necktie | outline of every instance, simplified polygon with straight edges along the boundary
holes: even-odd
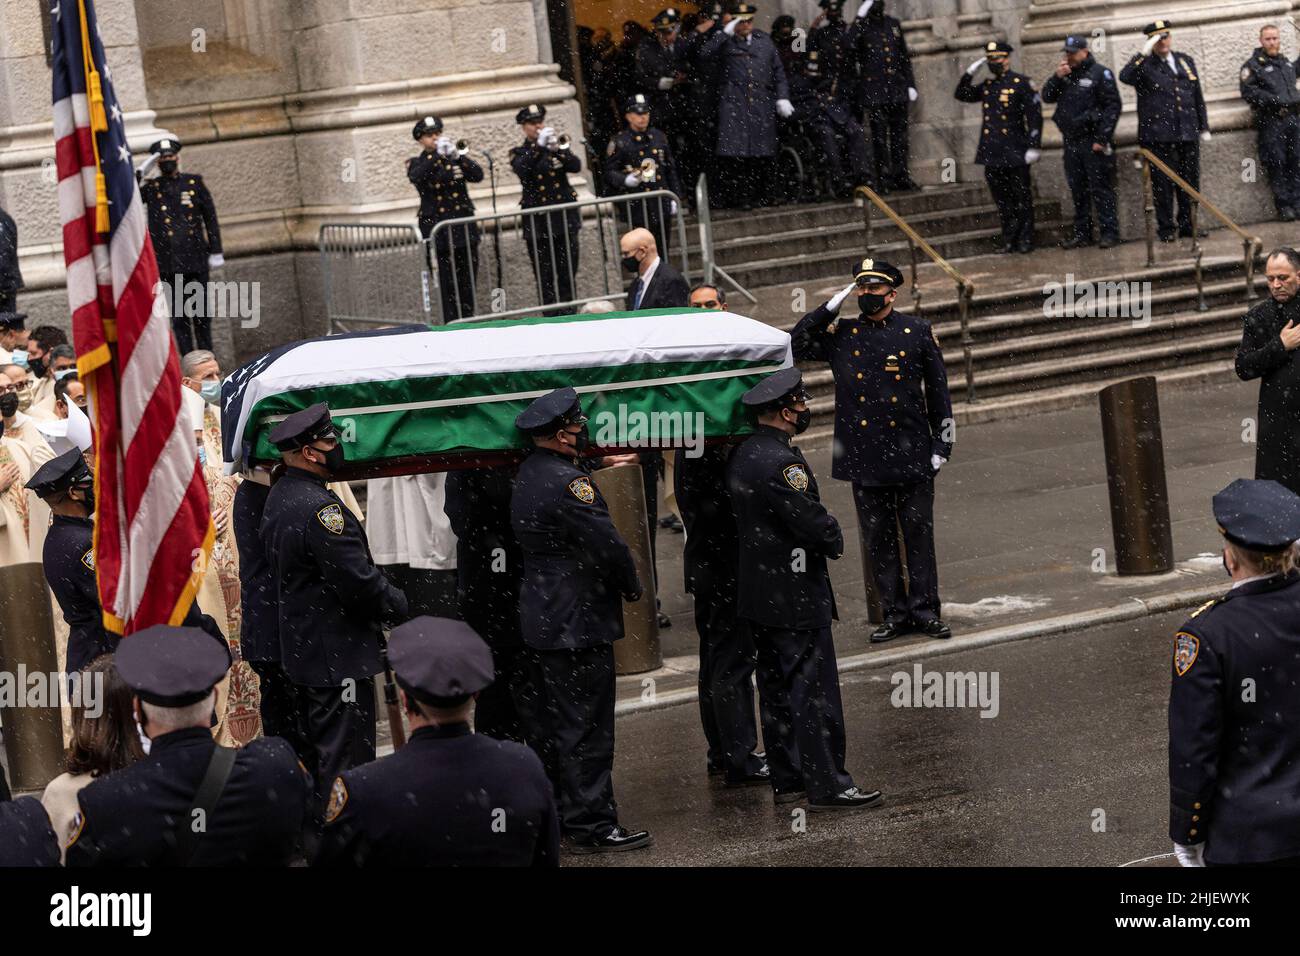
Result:
[[[638,309],[643,295],[645,283],[642,277],[638,277],[634,291],[633,308]]]

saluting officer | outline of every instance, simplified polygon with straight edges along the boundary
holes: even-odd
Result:
[[[130,635],[114,653],[114,667],[133,692],[132,709],[148,742],[146,758],[94,781],[78,792],[79,812],[66,854],[66,866],[285,866],[297,850],[311,781],[286,742],[264,736],[239,749],[217,746],[211,731],[216,687],[230,667],[229,648],[198,629],[157,625]]]
[[[855,95],[852,51],[850,43],[850,28],[843,17],[844,0],[819,0],[818,4],[822,11],[813,21],[810,26],[807,44],[808,54],[817,53],[822,64],[822,73],[831,82],[833,91],[850,101]]]
[[[1062,133],[1064,170],[1074,204],[1074,229],[1072,237],[1061,244],[1063,248],[1070,249],[1091,245],[1093,224],[1092,208],[1095,204],[1100,233],[1100,248],[1109,248],[1120,242],[1114,176],[1114,131],[1122,110],[1122,103],[1114,75],[1091,56],[1086,36],[1072,35],[1066,37],[1063,49],[1064,56],[1042,90],[1042,101],[1057,104],[1052,118]]]
[[[481,182],[484,176],[482,168],[443,133],[442,119],[431,115],[414,124],[413,137],[424,148],[420,154],[407,160],[407,176],[420,195],[419,224],[421,235],[427,240],[437,224],[443,220],[474,216],[475,209],[466,184]],[[433,252],[436,257],[443,322],[452,321],[476,313],[475,282],[478,266],[479,227],[472,224],[451,227],[438,233]]]
[[[954,96],[961,102],[982,103],[983,121],[975,162],[984,165],[986,180],[999,211],[1003,240],[1002,253],[1032,251],[1034,214],[1030,166],[1041,158],[1042,112],[1040,98],[1029,78],[1009,69],[1009,56],[1013,49],[1008,43],[989,41],[985,47],[985,55],[970,65],[960,80]],[[973,76],[986,64],[992,77],[974,86]]]
[[[149,230],[161,280],[170,284],[172,291],[172,323],[180,355],[197,349],[212,350],[211,319],[207,311],[207,290],[210,270],[224,265],[219,225],[214,203],[202,177],[194,173],[180,173],[178,156],[183,144],[172,136],[153,142],[149,151],[156,157],[160,175],[140,183],[141,197],[147,209]],[[204,295],[191,295],[195,282]],[[183,309],[175,308],[177,296],[182,296]]]
[[[674,138],[684,131],[688,113],[690,92],[687,59],[687,41],[680,36],[681,15],[677,9],[670,7],[655,15],[652,21],[654,33],[643,38],[635,51],[634,92],[645,96],[660,128],[670,137]]]
[[[1119,80],[1137,89],[1138,142],[1159,158],[1192,187],[1199,189],[1199,142],[1209,142],[1211,138],[1205,102],[1194,59],[1171,48],[1171,22],[1158,19],[1143,29],[1147,39],[1142,48],[1121,71]],[[1151,171],[1153,195],[1160,240],[1174,242],[1173,193],[1177,192],[1177,236],[1191,237],[1191,197],[1153,165]]]
[[[1256,125],[1259,158],[1268,175],[1279,217],[1282,221],[1295,221],[1300,215],[1300,89],[1297,85],[1297,62],[1288,61],[1281,53],[1281,42],[1278,28],[1270,24],[1260,30],[1260,45],[1241,68],[1240,93],[1251,106]]]
[[[497,740],[470,729],[477,696],[494,680],[494,665],[489,647],[466,623],[423,615],[392,630],[388,651],[411,734],[405,745],[390,756],[348,771],[333,782],[325,817],[326,828],[314,864],[365,867],[497,866],[558,866],[559,828],[551,786],[538,755],[522,744]]]
[[[374,675],[382,669],[382,623],[396,624],[406,619],[409,605],[403,592],[390,583],[372,559],[365,532],[353,514],[326,485],[345,463],[345,452],[324,402],[285,417],[273,429],[269,438],[283,456],[284,472],[271,487],[260,528],[264,551],[275,580],[282,667],[292,682],[298,725],[305,749],[298,754],[315,778],[319,801],[343,770],[374,760],[376,731]]]
[[[908,114],[909,104],[918,98],[910,55],[899,19],[884,14],[885,0],[865,0],[858,9],[857,18],[850,29],[847,41],[852,50],[858,71],[858,101],[865,122],[870,123],[877,180],[884,190],[907,190],[920,188],[911,178],[908,167],[909,151]]]
[[[541,754],[556,790],[562,830],[576,852],[589,853],[628,850],[653,844],[648,831],[630,831],[619,825],[612,784],[615,688],[613,642],[623,637],[622,600],[637,601],[643,592],[630,551],[614,527],[605,502],[580,458],[588,443],[587,421],[575,390],[566,386],[538,398],[515,419],[516,427],[530,437],[533,448],[519,467],[511,503],[512,526],[524,553],[524,575],[520,596],[520,618],[523,640],[533,651],[544,702],[538,709],[548,743]]]
[[[1300,497],[1274,481],[1238,479],[1213,497],[1213,512],[1225,540],[1222,559],[1234,583],[1227,594],[1200,607],[1175,635],[1169,709],[1170,834],[1182,865],[1300,865],[1300,696],[1294,691],[1300,676],[1300,573],[1296,569],[1295,541],[1300,538]]]
[[[614,193],[628,195],[666,189],[681,197],[682,190],[672,149],[667,136],[658,129],[651,127],[650,105],[645,95],[638,92],[626,101],[624,117],[628,126],[612,138],[608,146],[604,169],[607,184]],[[677,203],[673,200],[660,197],[618,206],[619,221],[629,228],[644,227],[653,233],[661,256],[668,259],[672,228],[672,218],[677,212]]]
[[[686,133],[686,148],[679,158],[682,167],[680,177],[690,196],[678,196],[692,204],[699,174],[708,174],[711,183],[716,183],[718,174],[715,162],[715,153],[717,142],[719,88],[724,65],[719,59],[704,56],[703,52],[714,34],[722,30],[728,6],[719,0],[701,5],[699,21],[686,40],[688,77],[690,81],[689,124]]]
[[[757,675],[764,737],[775,803],[784,804],[807,798],[810,811],[853,810],[881,802],[881,792],[858,790],[845,767],[845,730],[831,623],[838,615],[826,563],[843,553],[843,537],[839,524],[821,502],[814,473],[791,437],[805,431],[811,420],[799,369],[792,367],[773,373],[744,394],[742,403],[756,415],[756,430],[734,451],[727,468],[727,483],[739,532],[737,616],[747,623],[757,650]]]
[[[873,642],[888,641],[912,627],[933,638],[948,639],[952,632],[940,618],[933,512],[935,476],[951,455],[954,439],[951,403],[942,353],[927,321],[893,310],[903,274],[889,262],[867,258],[852,263],[853,284],[802,318],[791,334],[795,359],[830,363],[836,386],[836,417],[832,477],[852,482],[855,503],[885,621],[870,635]],[[837,318],[842,302],[851,294],[857,297],[858,314]],[[897,529],[901,526],[908,586],[905,590]]]
[[[575,202],[578,196],[566,177],[570,173],[577,173],[582,166],[572,148],[562,148],[554,128],[543,125],[547,109],[540,105],[530,105],[517,112],[516,120],[525,135],[525,143],[510,150],[511,167],[522,184],[521,207],[526,210],[547,206]],[[525,215],[523,229],[542,303],[571,302],[576,298],[575,276],[578,268],[580,217],[577,210],[572,208],[564,212]],[[565,314],[565,309],[546,311],[547,315]]]

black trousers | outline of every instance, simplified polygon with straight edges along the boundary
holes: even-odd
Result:
[[[1034,219],[1030,172],[1028,166],[991,167],[985,166],[985,177],[999,212],[1003,241],[1008,244],[1032,244]]]
[[[1177,196],[1177,229],[1190,236],[1191,224],[1191,197],[1153,165],[1151,171],[1153,197],[1159,233],[1163,235],[1172,234],[1175,229],[1174,212],[1175,192]],[[1195,140],[1188,142],[1151,143],[1144,145],[1190,185],[1199,190],[1199,142]]]
[[[694,614],[699,640],[698,700],[702,725],[708,748],[708,766],[721,769],[728,780],[737,781],[761,768],[762,762],[755,754],[757,739],[752,678],[755,670],[756,652],[749,628],[736,619],[736,594],[733,586],[697,590],[694,596]]]
[[[1258,129],[1258,148],[1259,158],[1267,173],[1277,209],[1280,213],[1285,208],[1300,208],[1300,115],[1289,115],[1261,122]]]
[[[1119,240],[1119,231],[1114,176],[1114,157],[1093,151],[1091,140],[1077,142],[1067,141],[1064,146],[1063,155],[1064,170],[1074,205],[1074,237],[1091,242],[1093,221],[1092,211],[1095,206],[1101,238]]]
[[[259,707],[264,736],[281,738],[289,742],[300,759],[307,750],[306,743],[299,730],[295,692],[295,686],[285,673],[278,662],[264,661],[247,661],[259,679]]]
[[[834,190],[842,193],[858,185],[872,185],[877,183],[871,151],[868,146],[866,135],[861,125],[852,119],[841,127],[837,127],[829,118],[824,117],[808,124],[807,130],[826,165]]]
[[[866,108],[866,118],[870,125],[872,140],[872,150],[876,167],[877,182],[888,188],[900,188],[910,177],[908,168],[909,160],[908,103],[900,103]]]
[[[566,215],[562,212],[547,214],[541,222],[533,221],[525,226],[525,236],[541,302],[545,305],[561,302],[570,302],[576,299],[576,283],[575,278],[579,263],[579,242],[577,230],[570,230],[566,224]],[[567,307],[562,309],[545,311],[545,315],[560,315],[575,311],[577,307]]]
[[[209,273],[205,271],[159,277],[171,284],[172,296],[169,303],[173,310],[172,325],[180,357],[196,349],[212,350],[211,321],[207,308]],[[197,294],[191,287],[192,282],[202,286],[202,295]],[[182,308],[176,309],[178,301]]]
[[[838,674],[830,627],[802,630],[791,630],[748,622],[757,653],[757,674],[764,742],[775,792],[806,790],[810,801],[825,800],[854,785],[845,767],[846,738]]]
[[[613,786],[615,676],[613,646],[608,644],[590,648],[532,651],[532,661],[536,672],[535,683],[540,695],[536,711],[547,741],[539,752],[555,790],[563,834],[583,840],[596,839],[608,833],[618,822]]]
[[[476,314],[475,279],[478,275],[479,261],[479,250],[477,241],[466,245],[443,245],[435,251],[443,323],[449,322]]]
[[[931,478],[911,484],[887,486],[869,486],[853,483],[854,499],[877,590],[886,622],[906,623],[909,619],[917,624],[938,618],[940,610],[933,519],[934,483]],[[898,531],[901,526],[908,588],[904,589],[904,558],[900,553]]]
[[[404,592],[408,598],[410,618],[428,616],[459,619],[460,615],[457,587],[457,572],[453,570],[443,570],[414,568],[407,564],[386,564],[379,567],[396,587]]]
[[[305,750],[298,755],[315,781],[316,813],[321,814],[335,778],[347,770],[374,761],[376,754],[376,699],[374,677],[356,681],[355,687],[313,687],[296,684],[293,689],[298,728]]]
[[[731,208],[765,206],[771,203],[773,157],[746,157],[720,156],[716,159],[722,188],[721,205]]]

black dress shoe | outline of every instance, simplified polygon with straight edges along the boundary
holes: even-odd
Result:
[[[1060,243],[1060,248],[1069,250],[1086,247],[1092,245],[1091,239],[1077,236],[1074,236]]]
[[[1033,245],[1029,242],[1021,242],[1016,245],[1016,252],[1022,254],[1027,254],[1033,252]]]
[[[799,802],[805,799],[807,795],[806,790],[801,789],[794,791],[774,791],[774,804],[779,805],[789,804]]]
[[[860,809],[879,804],[883,799],[883,794],[877,790],[867,792],[855,787],[851,787],[827,800],[810,802],[808,806],[809,811],[814,812],[839,811]]]
[[[1160,232],[1158,236],[1159,241],[1166,243],[1172,243],[1176,241],[1176,236],[1174,232],[1170,231],[1171,232]]]
[[[669,615],[659,610],[657,618],[658,627],[661,629],[668,629],[672,627],[672,621]]]
[[[1012,243],[1003,243],[997,251],[1003,254],[1011,254],[1016,250]]]
[[[725,787],[730,788],[738,788],[757,785],[769,785],[771,780],[769,768],[765,764],[759,769],[738,778],[728,777],[725,781]]]
[[[1120,244],[1120,240],[1116,238],[1103,237],[1098,244],[1099,248],[1104,249],[1110,249]]]
[[[707,776],[712,777],[723,776],[727,770],[723,764],[707,763]]]
[[[903,633],[903,622],[891,622],[887,621],[875,629],[870,636],[870,643],[882,643],[890,640],[898,636]]]
[[[919,623],[918,630],[927,636],[938,639],[948,639],[952,637],[951,628],[945,623],[938,619],[933,619]]]
[[[648,831],[630,831],[620,826],[616,826],[602,836],[589,840],[580,841],[574,840],[570,845],[571,852],[581,854],[627,851],[652,846],[655,841]]]

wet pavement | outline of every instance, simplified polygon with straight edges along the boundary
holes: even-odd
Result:
[[[894,673],[914,673],[912,663],[842,675],[850,770],[859,786],[882,789],[886,799],[881,807],[849,813],[800,813],[801,804],[775,808],[767,788],[728,789],[705,775],[705,747],[694,705],[622,716],[617,724],[615,788],[623,824],[651,829],[657,843],[651,849],[597,857],[565,856],[565,866],[680,865],[900,865],[916,866],[1077,865],[1116,866],[1154,856],[1146,865],[1172,865],[1167,829],[1167,708],[1171,636],[1188,614],[1175,612],[1130,623],[953,654],[921,663],[925,672],[984,672],[990,692],[997,674],[996,717],[981,717],[979,707],[902,708],[891,705]]]

